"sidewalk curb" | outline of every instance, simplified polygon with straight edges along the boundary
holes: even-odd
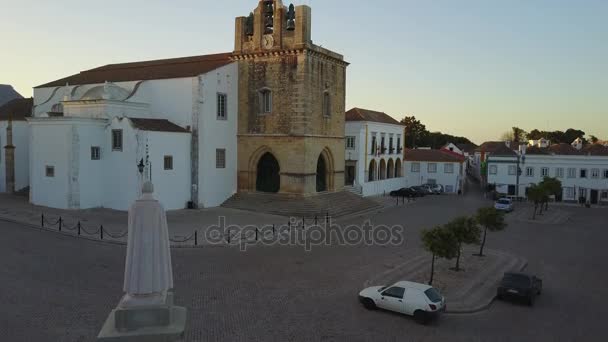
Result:
[[[488,302],[470,309],[454,310],[449,310],[451,309],[446,310],[445,314],[452,315],[457,315],[472,314],[484,311],[490,308],[490,307],[496,299],[494,295]],[[521,272],[528,266],[528,262],[526,259],[522,259],[523,263],[521,267],[520,267],[518,271]]]

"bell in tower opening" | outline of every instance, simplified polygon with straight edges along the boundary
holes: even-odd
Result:
[[[287,21],[286,30],[290,31],[294,31],[295,29],[295,8],[293,4],[290,4],[289,9],[286,16]]]
[[[269,34],[273,33],[274,19],[274,15],[273,0],[264,0],[264,13],[265,33]]]

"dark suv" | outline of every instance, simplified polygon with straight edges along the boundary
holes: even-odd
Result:
[[[528,305],[533,306],[536,296],[540,295],[542,291],[542,280],[534,276],[522,273],[505,273],[503,278],[500,283],[497,292],[497,298],[502,300],[503,299],[512,298],[525,300]]]

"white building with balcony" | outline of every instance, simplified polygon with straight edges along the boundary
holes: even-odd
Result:
[[[403,168],[405,127],[386,113],[358,108],[353,108],[345,113],[345,138],[346,144],[345,159],[345,185],[364,196],[370,196],[387,193],[405,186],[406,182]]]
[[[561,181],[563,190],[561,195],[556,196],[555,202],[588,203],[594,205],[608,205],[608,148],[600,144],[591,145],[584,147],[579,144],[555,144],[546,148],[530,147],[513,155],[501,155],[495,154],[488,157],[487,164],[487,179],[489,185],[495,186],[497,192],[510,196],[515,196],[518,192],[520,197],[525,197],[529,187],[542,181],[544,177],[555,177]]]

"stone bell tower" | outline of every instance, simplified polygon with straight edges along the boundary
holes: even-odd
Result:
[[[312,22],[310,6],[284,6],[281,0],[260,0],[257,7],[249,16],[236,18],[235,47],[233,59],[238,62],[239,75],[238,160],[238,186],[240,192],[275,192],[299,195],[309,195],[321,192],[342,190],[344,183],[344,128],[346,63],[341,55],[313,44],[311,37]]]

